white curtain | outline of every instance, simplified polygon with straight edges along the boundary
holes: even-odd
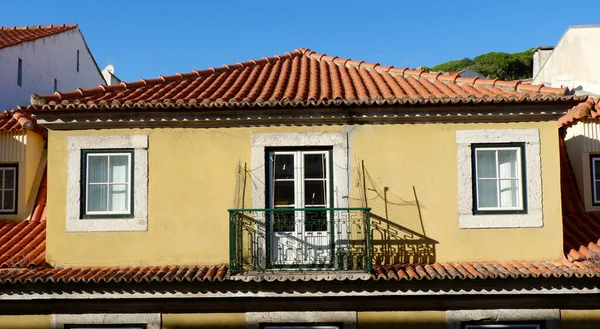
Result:
[[[518,197],[519,193],[518,170],[517,150],[499,150],[498,155],[500,186],[500,207],[519,207],[519,199]]]
[[[478,192],[477,199],[479,203],[479,207],[485,208],[490,207],[498,207],[497,183],[496,162],[496,151],[494,150],[484,151],[477,151],[477,160]]]
[[[90,155],[88,158],[88,196],[87,194],[88,211],[107,211],[107,199],[108,177],[108,156],[96,156]]]
[[[128,169],[128,162],[129,164],[128,156],[124,155],[110,156],[110,172],[111,184],[109,202],[109,211],[127,211],[128,209]]]
[[[88,193],[87,197],[88,211],[114,211],[121,212],[129,210],[128,182],[129,178],[129,155],[90,155],[88,158]]]

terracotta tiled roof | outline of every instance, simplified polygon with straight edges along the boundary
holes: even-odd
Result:
[[[559,119],[559,127],[567,127],[577,122],[578,120],[588,118],[597,118],[600,114],[600,98],[596,98],[588,97],[587,100],[573,107],[564,115]]]
[[[24,221],[19,223],[13,222],[6,223],[0,222],[0,268],[14,267],[15,268],[24,268],[43,267],[45,262],[46,225],[45,221],[37,222]]]
[[[318,54],[307,49],[298,49],[284,55],[198,71],[121,84],[67,92],[57,92],[45,96],[32,95],[30,108],[38,110],[88,110],[167,109],[271,107],[390,105],[400,105],[478,103],[549,102],[573,98],[566,95],[568,89],[550,88],[539,85],[529,85],[514,81],[506,81],[471,78],[463,78],[458,75],[447,76],[442,74],[411,70]]]
[[[28,283],[139,283],[166,282],[217,282],[224,281],[228,275],[228,269],[227,265],[203,265],[183,266],[172,266],[136,267],[104,267],[82,268],[58,268],[36,269],[0,269],[0,284],[15,283],[23,284]]]
[[[421,265],[417,264],[377,266],[375,270],[375,277],[379,280],[414,280],[473,279],[540,278],[563,278],[600,277],[600,268],[588,262],[571,262],[567,260],[560,261],[520,262],[485,262],[463,263],[438,263]]]
[[[47,167],[46,167],[43,174],[42,179],[39,186],[33,210],[28,220],[32,222],[43,222],[46,220],[47,212],[47,206],[46,208],[47,202]]]
[[[27,42],[46,37],[73,29],[77,27],[77,24],[69,25],[64,24],[60,25],[37,26],[5,27],[0,27],[0,49],[1,49],[17,45],[24,42]]]
[[[47,135],[47,130],[45,127],[38,125],[36,119],[29,112],[18,110],[5,110],[2,112],[0,112],[0,131],[20,131],[24,129],[28,129],[36,132],[42,135]]]
[[[46,225],[47,175],[45,169],[40,185],[33,210],[28,220],[19,223],[15,222],[0,222],[0,268],[14,267],[19,268],[28,267],[26,268],[46,267],[45,259]]]

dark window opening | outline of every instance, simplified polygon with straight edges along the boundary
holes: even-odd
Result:
[[[22,86],[22,73],[23,65],[22,60],[20,57],[18,60],[18,73],[17,82],[18,86]]]

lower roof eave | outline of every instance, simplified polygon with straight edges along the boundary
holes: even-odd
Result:
[[[534,279],[472,280],[435,280],[402,282],[380,281],[340,282],[314,282],[301,284],[290,282],[253,283],[235,282],[215,282],[178,284],[87,284],[83,285],[71,284],[9,286],[4,285],[0,293],[0,314],[104,313],[117,312],[121,313],[172,312],[249,312],[272,311],[324,311],[347,310],[365,311],[416,310],[483,309],[508,308],[600,308],[600,289],[596,278],[562,279]]]

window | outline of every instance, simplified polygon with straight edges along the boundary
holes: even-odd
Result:
[[[127,231],[146,231],[148,218],[147,214],[148,202],[148,135],[114,135],[112,136],[68,136],[67,141],[67,164],[69,169],[67,174],[66,225],[67,232],[104,232]]]
[[[76,59],[76,71],[79,72],[80,68],[80,52],[81,51],[77,50]]]
[[[487,130],[456,130],[457,152],[456,156],[457,174],[458,223],[460,229],[475,228],[498,228],[543,227],[542,186],[542,164],[540,146],[540,134],[538,129],[509,129]]]
[[[57,90],[57,79],[54,79],[54,84],[53,88],[56,93]]]
[[[473,208],[473,214],[500,213],[526,213],[526,203],[524,198],[525,184],[525,170],[523,166],[525,160],[524,143],[513,143],[509,144],[472,144],[473,174],[473,193],[474,197]]]
[[[600,154],[593,154],[595,155],[590,155],[590,159],[592,191],[592,202],[593,206],[600,206]]]
[[[122,149],[116,150],[82,150],[82,158],[84,162],[82,176],[83,188],[82,218],[115,216],[124,217],[131,217],[133,213],[132,197],[133,193],[133,188],[131,183],[133,174],[133,150],[129,149]]]
[[[23,65],[22,60],[20,57],[18,60],[18,73],[17,82],[18,86],[22,86],[22,73]]]
[[[18,167],[14,163],[9,165],[0,165],[0,214],[17,214],[17,197]]]

